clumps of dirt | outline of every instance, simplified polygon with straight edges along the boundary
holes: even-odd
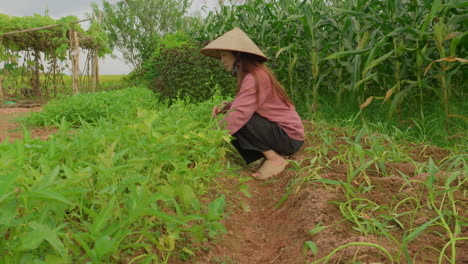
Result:
[[[332,181],[346,181],[348,171],[347,164],[332,162],[330,167],[317,170],[320,175],[312,176],[306,166],[310,166],[313,157],[308,149],[320,148],[320,139],[309,135],[302,150],[291,157],[292,163],[299,164],[299,168],[291,166],[280,175],[267,182],[247,181],[252,197],[248,197],[238,191],[239,185],[238,178],[219,178],[224,190],[228,190],[228,215],[222,221],[228,231],[226,235],[204,244],[205,251],[200,253],[197,258],[189,263],[202,264],[287,264],[310,263],[328,256],[335,248],[344,247],[328,258],[328,263],[349,263],[356,261],[363,263],[391,263],[390,258],[381,250],[370,245],[377,245],[387,251],[395,259],[398,255],[401,263],[406,263],[401,244],[402,238],[413,230],[438,216],[432,211],[426,210],[412,214],[427,205],[427,189],[425,185],[428,175],[418,175],[415,163],[385,163],[385,170],[373,172],[350,183],[358,192],[355,196],[371,206],[355,217],[362,219],[370,219],[388,216],[388,220],[383,228],[387,230],[388,237],[379,232],[363,234],[351,219],[345,217],[339,207],[348,201],[344,187]],[[441,250],[447,242],[446,232],[442,227],[436,226],[423,232],[407,243],[408,252],[416,263],[437,263],[440,253],[433,248]],[[427,162],[431,158],[436,161],[444,160],[451,152],[434,147],[412,146],[415,161]],[[457,263],[468,263],[467,255],[468,241],[457,241]],[[458,193],[455,198],[462,202],[456,206],[461,216],[466,217],[466,198]],[[338,147],[347,147],[348,142],[339,138],[333,144]],[[252,172],[246,168],[240,171],[240,177],[249,177]],[[312,123],[306,123],[306,130],[316,129]],[[342,130],[335,129],[334,133],[346,135]],[[375,226],[369,225],[369,229],[376,228],[379,223],[375,222]],[[462,235],[466,236],[467,230],[462,230]],[[394,207],[395,213],[388,209]],[[441,171],[436,177],[443,176]],[[306,248],[310,245],[316,249]],[[362,186],[370,188],[364,190]]]
[[[450,155],[450,151],[449,151],[445,149],[434,146],[420,145],[415,145],[413,144],[414,147],[410,150],[411,156],[414,161],[421,162],[426,162],[430,159],[432,159],[437,163],[445,159]]]
[[[23,138],[23,130],[21,125],[17,121],[18,118],[25,117],[29,115],[33,112],[38,112],[43,109],[40,107],[35,106],[33,107],[18,107],[0,108],[0,142],[2,142],[8,138],[10,142]],[[55,128],[34,128],[30,130],[31,138],[38,138],[43,140],[47,139],[49,135],[56,132],[58,130]]]

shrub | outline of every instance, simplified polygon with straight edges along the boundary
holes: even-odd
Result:
[[[170,48],[166,46],[161,46],[159,52],[150,60],[146,62],[144,66],[145,72],[145,79],[148,80],[150,89],[160,94],[162,98],[166,98],[173,99],[179,97],[185,98],[189,97],[192,101],[199,102],[209,99],[215,90],[219,90],[220,94],[224,96],[234,95],[236,79],[232,77],[224,69],[218,60],[202,55],[200,51],[201,45],[192,43],[188,43],[177,47]]]

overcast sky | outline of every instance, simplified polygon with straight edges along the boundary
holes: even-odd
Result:
[[[94,2],[101,3],[101,0],[0,0],[0,13],[12,16],[30,16],[36,14],[44,15],[47,9],[48,13],[52,18],[57,19],[66,16],[72,15],[76,16],[80,19],[86,18],[85,13],[90,11],[90,3]],[[104,59],[100,60],[100,75],[125,74],[130,72],[131,68],[118,59],[112,59],[109,55]],[[214,7],[219,0],[192,0],[192,6],[190,10],[191,13],[202,8],[203,6]],[[110,2],[114,3],[119,0],[107,0]],[[120,56],[116,52],[115,55]]]

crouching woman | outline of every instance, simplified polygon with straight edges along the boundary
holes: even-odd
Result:
[[[300,118],[282,86],[264,63],[268,59],[252,40],[239,28],[235,28],[218,38],[202,49],[201,53],[221,60],[227,70],[237,77],[237,94],[234,100],[221,106],[215,106],[212,111],[213,117],[222,113],[226,114],[221,122],[234,138],[232,143],[246,162],[249,163],[264,158],[262,165],[252,176],[259,180],[266,180],[282,172],[286,167],[288,162],[282,155],[290,155],[298,151],[304,143],[304,128]]]

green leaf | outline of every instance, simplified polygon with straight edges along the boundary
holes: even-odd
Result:
[[[403,242],[405,245],[420,235],[424,230],[430,226],[441,217],[440,215],[435,218],[434,218],[415,229],[409,234],[403,238]]]
[[[306,241],[304,244],[304,248],[305,250],[307,249],[311,250],[314,255],[316,256],[318,254],[318,250],[316,244],[314,242],[310,241]]]
[[[291,15],[287,17],[286,21],[294,21],[300,19],[304,17],[304,15]]]
[[[312,236],[317,234],[327,228],[327,226],[321,226],[321,222],[319,222],[313,229],[309,230],[308,234]]]
[[[54,190],[33,190],[27,194],[29,198],[33,198],[46,199],[52,200],[72,205],[72,202],[71,202],[60,194],[55,192],[52,191]]]
[[[19,248],[22,250],[32,250],[38,248],[43,241],[47,240],[52,247],[62,256],[66,255],[66,251],[64,246],[62,242],[58,237],[56,231],[50,229],[47,225],[41,224],[34,222],[32,222],[28,225],[34,230],[30,232],[23,236],[21,240],[22,242]]]
[[[425,32],[427,26],[432,22],[436,14],[440,9],[441,4],[441,0],[434,0],[432,3],[432,7],[430,12],[427,16],[426,14],[426,18],[421,28],[421,32],[424,33],[424,30]]]
[[[216,221],[221,219],[224,213],[225,197],[224,195],[211,202],[208,206],[208,210],[207,219],[210,221]]]
[[[159,210],[153,209],[146,209],[143,214],[146,215],[154,216],[161,220],[162,220],[161,223],[166,224],[173,224],[186,225],[186,223],[173,216],[170,215]]]
[[[363,71],[363,75],[364,77],[367,73],[369,71],[376,66],[381,63],[388,58],[394,53],[394,50],[391,51],[377,59],[374,60],[369,63],[371,64],[366,65],[366,66]]]
[[[244,183],[253,179],[252,177],[242,177],[238,179],[239,183],[240,184]]]
[[[252,196],[252,195],[249,191],[250,186],[243,184],[244,185],[240,185],[239,188],[240,192],[242,192],[246,197],[251,198]]]
[[[318,179],[316,180],[312,180],[315,182],[320,182],[328,184],[336,185],[340,185],[342,183],[339,181],[327,179]]]
[[[372,20],[374,23],[379,24],[381,23],[377,16],[362,12],[351,10],[344,9],[340,8],[330,7],[330,9],[343,14],[356,17],[364,18],[370,20]]]
[[[108,236],[103,236],[99,238],[98,238],[95,242],[93,250],[95,251],[97,257],[102,259],[104,256],[115,251],[117,243],[118,242],[114,239]]]
[[[72,263],[66,256],[62,257],[56,256],[57,255],[47,254],[45,258],[45,263],[50,264],[59,264]]]
[[[49,185],[53,184],[55,180],[56,180],[58,175],[60,171],[60,167],[58,164],[53,170],[49,172],[47,176],[42,179],[40,185],[48,186]]]
[[[360,80],[356,83],[355,84],[353,88],[354,89],[360,88],[358,87],[370,80],[375,78],[377,75],[377,73],[372,73],[374,74],[369,75],[363,79]]]
[[[191,205],[196,207],[196,205],[194,205],[193,201],[197,201],[199,199],[197,199],[191,186],[184,184],[180,184],[175,187],[175,192],[176,190],[177,195],[182,203],[186,206],[190,206]],[[200,209],[198,208],[193,208],[196,209]]]
[[[107,225],[109,220],[112,218],[112,214],[115,207],[115,202],[116,198],[112,197],[108,204],[104,205],[103,206],[100,212],[96,216],[93,220],[94,220],[93,223],[90,228],[90,232],[95,235],[96,235]]]
[[[25,234],[21,237],[21,243],[19,247],[19,250],[33,250],[37,248],[44,241],[48,234],[37,230],[32,231]]]
[[[6,195],[8,191],[15,181],[16,177],[14,174],[5,174],[0,176],[0,198],[4,195]],[[0,200],[1,202],[1,198]]]
[[[212,223],[211,223],[208,229],[214,234],[219,232],[223,233],[227,233],[227,231],[225,227],[222,223],[218,222],[214,222]]]
[[[15,181],[16,177],[14,174],[7,174],[5,175],[1,175],[0,178],[0,203],[8,199],[12,199],[14,196],[14,191],[7,192],[11,189],[11,187]]]
[[[293,47],[292,45],[288,45],[290,46],[283,47],[278,50],[275,55],[275,58],[278,58],[280,55],[282,53],[286,51],[287,51]]]
[[[276,204],[274,209],[277,210],[280,206],[281,208],[281,206],[289,197],[291,193],[291,189],[289,187],[285,192],[280,199],[277,204]]]
[[[371,50],[371,48],[367,48],[365,49],[360,49],[349,51],[340,52],[336,52],[330,55],[329,55],[322,60],[327,60],[338,59],[347,56],[361,54],[366,52],[370,50]]]

